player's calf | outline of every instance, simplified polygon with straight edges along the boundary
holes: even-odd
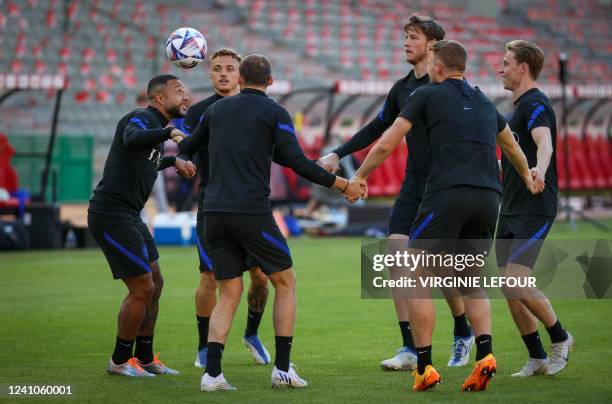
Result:
[[[258,336],[258,330],[267,300],[269,292],[268,287],[268,278],[259,267],[254,267],[250,269],[251,283],[248,293],[248,305],[247,324],[243,338],[243,342],[250,353],[255,363],[264,365],[270,362],[270,355],[261,341]]]

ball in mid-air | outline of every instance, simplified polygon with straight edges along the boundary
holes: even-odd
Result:
[[[194,67],[204,60],[207,52],[207,43],[205,37],[196,29],[188,27],[183,27],[174,31],[168,38],[166,42],[166,55],[173,64],[180,68],[189,69]]]

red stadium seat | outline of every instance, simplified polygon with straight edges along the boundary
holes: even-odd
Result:
[[[41,57],[42,51],[42,46],[39,44],[35,45],[34,45],[31,50],[31,53],[33,57],[37,58]]]
[[[35,62],[34,67],[36,74],[41,74],[45,72],[46,68],[46,63],[43,61],[39,59],[38,58]]]
[[[64,60],[64,61],[69,59],[71,55],[71,50],[70,46],[63,46],[60,50],[59,54],[60,54],[61,59]]]
[[[128,88],[132,88],[136,87],[137,83],[137,79],[135,75],[133,74],[125,74],[122,79],[123,84]],[[170,64],[168,63],[164,65],[165,71],[163,72],[168,73],[170,70]]]
[[[58,63],[57,70],[57,74],[66,76],[67,74],[68,67],[66,63],[62,61],[63,62]]]
[[[80,73],[82,76],[86,76],[89,75],[91,70],[90,67],[89,63],[85,62],[83,62],[80,67]]]
[[[110,102],[111,98],[110,94],[106,91],[102,90],[98,90],[100,91],[97,91],[95,97],[96,101],[102,103],[106,103]]]
[[[115,102],[117,102],[119,104],[123,104],[126,100],[126,95],[124,92],[120,92],[115,95]]]
[[[46,24],[48,28],[55,28],[57,24],[57,20],[55,12],[53,9],[49,9],[47,12],[45,20]]]
[[[7,1],[7,11],[9,16],[14,17],[19,16],[20,14],[20,9],[15,2],[9,1]]]
[[[11,72],[16,74],[21,72],[23,68],[23,64],[20,60],[16,59],[14,59],[11,63]]]
[[[600,159],[600,155],[597,149],[597,142],[596,138],[592,137],[591,135],[587,134],[585,138],[585,149],[589,165],[593,174],[594,188],[599,189],[607,187],[607,177],[604,164]]]
[[[109,62],[115,62],[117,58],[117,51],[114,49],[108,49],[106,52],[106,60]]]
[[[102,86],[106,88],[112,88],[114,83],[114,81],[111,75],[107,74],[105,74],[99,77],[99,81]]]
[[[97,86],[96,82],[97,81],[92,78],[89,78],[85,80],[83,86],[85,90],[95,90]]]
[[[84,103],[88,102],[90,97],[90,93],[87,91],[86,91],[82,90],[84,91],[79,91],[75,93],[74,94],[74,98],[77,103]]]
[[[599,155],[599,159],[602,165],[602,169],[604,173],[604,177],[606,182],[606,187],[612,187],[612,141],[608,138],[604,136],[599,136],[594,140],[595,146],[595,150]]]
[[[69,20],[73,20],[76,14],[78,3],[76,2],[70,2],[67,7],[66,10],[66,15]]]
[[[83,60],[86,62],[88,62],[92,61],[95,55],[95,53],[93,49],[89,47],[83,49],[82,54]]]

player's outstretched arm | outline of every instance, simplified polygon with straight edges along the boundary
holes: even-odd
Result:
[[[363,163],[357,171],[355,177],[366,180],[370,173],[380,166],[393,151],[395,148],[412,128],[412,123],[408,120],[399,116],[391,126],[384,133],[382,137],[370,151]]]
[[[379,118],[376,118],[369,123],[350,138],[347,142],[340,146],[330,153],[320,158],[317,163],[329,172],[336,173],[339,168],[339,161],[344,157],[366,148],[378,139],[390,125]]]
[[[202,147],[208,143],[209,137],[208,110],[201,121],[193,132],[191,136],[185,136],[184,138],[177,142],[179,151],[177,157],[186,160],[191,160],[193,155]]]
[[[149,128],[151,118],[144,113],[136,114],[130,118],[123,132],[123,145],[128,150],[139,150],[153,147],[171,138],[172,128]]]
[[[158,171],[161,171],[169,167],[174,166],[175,166],[176,161],[176,157],[174,156],[165,156],[161,158],[160,163],[158,167]]]
[[[305,156],[298,141],[289,114],[284,110],[280,110],[278,116],[279,121],[276,125],[274,136],[274,141],[275,145],[273,159],[278,164],[290,168],[299,175],[314,183],[330,188],[335,188],[339,190],[343,193],[346,192],[351,184],[349,180],[335,175],[327,171]],[[360,197],[366,193],[363,189],[359,194]]]
[[[525,183],[525,184],[532,194],[540,193],[544,187],[535,187],[526,157],[512,133],[507,123],[504,128],[497,136],[496,140],[498,145],[501,147],[502,151],[517,171]]]
[[[160,171],[170,167],[175,167],[178,174],[186,178],[192,178],[195,174],[196,170],[196,166],[190,161],[175,157],[176,156],[164,156],[161,160],[158,169]]]
[[[317,163],[328,171],[335,173],[339,168],[339,160],[349,155],[364,149],[376,141],[393,122],[399,111],[394,110],[393,104],[388,100],[396,96],[393,87],[388,95],[383,107],[376,117],[370,122],[356,133],[346,142],[332,151],[332,152],[320,158]]]
[[[543,188],[545,183],[545,176],[551,161],[553,151],[551,131],[548,127],[540,126],[542,127],[537,127],[531,130],[532,137],[537,146],[537,162],[536,167],[532,168],[532,175],[537,185]]]

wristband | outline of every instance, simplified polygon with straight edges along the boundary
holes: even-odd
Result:
[[[350,180],[347,180],[347,183],[345,187],[341,192],[343,195],[345,192],[347,188],[348,190],[348,186],[350,185]]]

